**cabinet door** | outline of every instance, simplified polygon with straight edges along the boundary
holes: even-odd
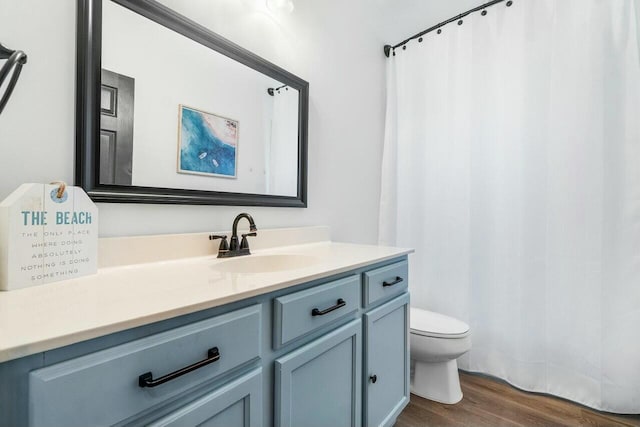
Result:
[[[261,427],[263,418],[262,409],[262,369],[259,368],[222,387],[211,392],[176,411],[148,425],[150,427],[163,427],[167,426],[182,427],[200,426],[205,427]]]
[[[408,345],[409,335],[409,295],[405,294],[365,314],[365,327],[364,406],[364,425],[368,427],[389,426],[393,424],[396,418],[409,401],[409,350]]]
[[[276,360],[275,365],[275,426],[282,427],[359,427],[361,423],[361,320],[356,320]]]

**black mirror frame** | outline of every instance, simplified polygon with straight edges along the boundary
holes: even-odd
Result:
[[[99,140],[100,118],[99,105],[100,101],[102,30],[102,0],[77,0],[76,97],[76,130],[75,183],[83,188],[94,202],[213,205],[293,207],[307,207],[307,160],[309,84],[304,80],[273,64],[159,3],[153,0],[110,0],[139,14],[186,37],[283,83],[299,91],[298,130],[298,171],[296,196],[285,196],[194,190],[133,186],[104,185],[99,183],[99,162],[97,145]]]

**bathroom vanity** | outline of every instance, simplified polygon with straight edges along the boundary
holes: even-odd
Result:
[[[408,306],[407,250],[321,241],[304,244],[263,248],[246,257],[221,261],[210,255],[177,260],[100,268],[98,275],[44,286],[0,294],[0,426],[175,425],[254,426],[390,426],[409,401]]]

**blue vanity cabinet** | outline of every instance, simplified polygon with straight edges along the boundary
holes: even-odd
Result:
[[[404,256],[364,266],[264,294],[80,342],[63,347],[0,363],[0,427],[99,426],[136,427],[148,426],[301,427],[389,427],[409,401],[408,304],[406,261]],[[169,380],[158,384],[160,378]]]
[[[262,406],[262,369],[258,368],[232,382],[217,389],[154,422],[147,424],[148,427],[194,427],[198,426],[215,427],[262,427],[263,423]]]
[[[275,426],[282,427],[361,427],[361,321],[357,319],[294,351],[275,360]]]
[[[400,296],[364,314],[364,337],[365,341],[364,374],[364,398],[363,425],[367,427],[385,427],[393,425],[397,417],[408,403],[410,397],[408,336],[409,316],[409,294],[405,293]]]

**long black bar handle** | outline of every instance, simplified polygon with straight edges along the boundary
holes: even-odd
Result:
[[[207,365],[219,360],[221,356],[217,347],[215,347],[208,350],[208,357],[205,359],[178,370],[156,379],[153,379],[152,372],[148,372],[141,375],[140,374],[138,383],[140,387],[145,388],[145,387],[152,388],[160,385]]]
[[[341,298],[339,298],[334,306],[332,306],[323,310],[319,310],[318,308],[314,308],[311,312],[312,316],[321,316],[329,313],[340,308],[345,306],[346,302]]]
[[[395,285],[399,283],[403,282],[404,279],[402,277],[398,276],[397,275],[395,281],[389,282],[384,281],[383,283],[383,287],[386,287]]]

